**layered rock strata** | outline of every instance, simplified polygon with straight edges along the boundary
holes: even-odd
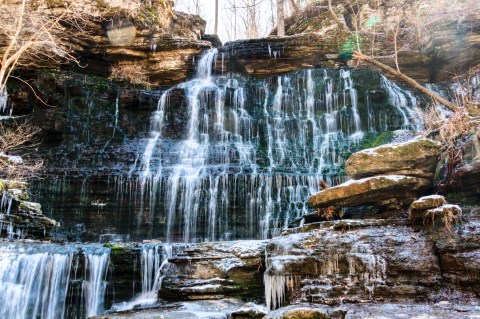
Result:
[[[30,202],[26,183],[8,180],[0,180],[0,237],[17,238],[42,238],[50,236],[51,231],[61,225],[54,220],[43,215],[40,203]]]

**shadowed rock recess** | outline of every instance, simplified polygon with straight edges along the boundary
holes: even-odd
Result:
[[[15,111],[1,120],[9,125],[26,115],[40,131],[34,154],[45,161],[28,184],[0,179],[0,318],[31,319],[381,319],[479,319],[480,309],[480,133],[471,129],[448,148],[440,142],[442,132],[425,133],[431,100],[373,70],[352,68],[345,45],[351,36],[342,25],[352,28],[355,15],[365,22],[377,15],[383,19],[394,2],[359,0],[355,10],[346,0],[332,1],[339,21],[334,21],[326,1],[315,2],[286,21],[287,36],[235,41],[217,49],[219,38],[204,34],[205,22],[196,16],[172,12],[171,32],[157,32],[116,5],[142,8],[146,1],[85,1],[85,6],[100,9],[100,18],[84,21],[91,32],[76,37],[66,25],[66,38],[88,66],[80,75],[71,70],[24,70],[41,96],[56,108],[44,107],[15,80],[8,84],[9,104]],[[450,79],[452,65],[461,70],[478,62],[478,23],[469,15],[455,22],[457,32],[452,32],[452,21],[441,25],[432,20],[426,42],[412,44],[412,50],[400,54],[400,68],[421,82]],[[451,100],[468,90],[471,105],[480,102],[480,72],[453,83],[433,83],[428,86]],[[113,65],[140,68],[151,84],[166,85],[147,88],[106,79]],[[21,161],[19,155],[0,153],[0,162]],[[58,15],[65,8],[55,1],[48,1]],[[442,119],[452,115],[441,106],[435,106]],[[151,1],[156,5],[172,6],[171,1]],[[378,35],[388,27],[381,22]],[[131,42],[119,43],[132,34]],[[121,25],[125,34],[115,35]],[[462,80],[468,89],[458,87]]]

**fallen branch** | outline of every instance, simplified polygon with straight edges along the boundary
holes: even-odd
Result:
[[[383,71],[390,74],[407,83],[416,89],[432,98],[436,102],[443,105],[452,111],[457,112],[459,109],[459,107],[453,103],[443,98],[434,92],[426,88],[413,79],[409,77],[401,72],[394,69],[380,62],[357,51],[354,50],[353,57],[359,60],[364,61],[377,67]]]

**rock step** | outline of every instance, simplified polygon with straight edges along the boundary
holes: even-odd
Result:
[[[384,175],[380,176],[369,177],[358,180],[351,180],[337,186],[329,188],[314,195],[309,200],[309,204],[315,208],[326,208],[332,206],[339,208],[366,205],[385,206],[402,206],[409,205],[420,194],[425,194],[431,187],[432,182],[428,179],[410,176],[400,175]]]

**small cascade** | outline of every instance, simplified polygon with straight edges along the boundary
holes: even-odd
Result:
[[[415,97],[378,74],[379,87],[385,88],[388,103],[379,114],[371,115],[372,104],[369,91],[358,91],[356,71],[344,69],[336,70],[317,69],[301,71],[260,81],[254,81],[243,77],[214,75],[212,70],[217,58],[216,48],[206,52],[199,60],[196,77],[163,92],[151,120],[151,130],[147,139],[138,172],[141,191],[138,217],[150,224],[157,220],[164,225],[166,240],[189,242],[227,240],[241,228],[241,238],[267,238],[277,233],[292,221],[307,212],[306,199],[319,189],[320,180],[324,180],[332,186],[345,180],[342,165],[351,153],[359,148],[367,133],[372,133],[401,128],[420,128],[422,124],[419,116]]]
[[[21,190],[4,190],[1,196],[2,198],[0,202],[0,234],[5,233],[8,239],[24,239],[23,232],[21,229],[16,229],[11,218],[9,218],[12,211],[12,205],[15,199],[14,197],[16,192],[18,194]]]
[[[28,319],[32,318],[47,319],[61,319],[66,317],[68,296],[71,291],[71,283],[76,280],[75,276],[76,270],[80,268],[85,269],[82,296],[83,301],[77,305],[85,309],[77,311],[83,316],[73,316],[77,318],[85,318],[103,312],[103,301],[105,297],[106,277],[109,255],[109,250],[102,247],[92,247],[85,245],[68,245],[64,246],[49,244],[0,244],[0,304],[0,318]]]
[[[164,274],[167,268],[169,259],[173,257],[173,246],[169,244],[143,244],[141,251],[141,262],[142,284],[142,292],[131,301],[113,304],[111,310],[114,311],[123,311],[132,309],[139,306],[151,306],[158,302],[157,294],[161,287]]]
[[[72,251],[54,252],[44,251],[26,247],[18,248],[13,245],[0,247],[0,304],[0,318],[27,319],[31,318],[52,319],[64,319],[65,304],[72,257]]]
[[[169,244],[157,244],[151,245],[147,244],[142,247],[142,295],[150,299],[156,300],[158,290],[161,288],[163,272],[165,268],[168,264],[168,260],[173,257],[173,246]]]
[[[422,113],[418,108],[416,99],[412,93],[408,91],[401,89],[398,85],[393,82],[389,81],[384,75],[381,75],[381,82],[382,86],[387,92],[389,98],[389,102],[395,107],[399,114],[401,114],[403,123],[402,124],[402,128],[407,129],[413,129],[418,131],[423,128],[423,118],[421,114]]]
[[[12,220],[6,220],[11,211],[12,205],[14,198],[7,190],[4,190],[2,194],[2,198],[0,202],[0,233],[2,232],[6,233],[8,239],[23,238],[21,230],[18,229],[15,231]]]
[[[5,112],[7,109],[8,95],[8,93],[5,87],[3,90],[0,90],[0,112]]]
[[[90,317],[102,313],[104,310],[104,299],[106,288],[106,276],[109,259],[109,250],[105,248],[102,248],[93,252],[84,253],[85,257],[85,263],[86,279],[83,283],[83,296],[85,301],[85,305],[87,317]]]

